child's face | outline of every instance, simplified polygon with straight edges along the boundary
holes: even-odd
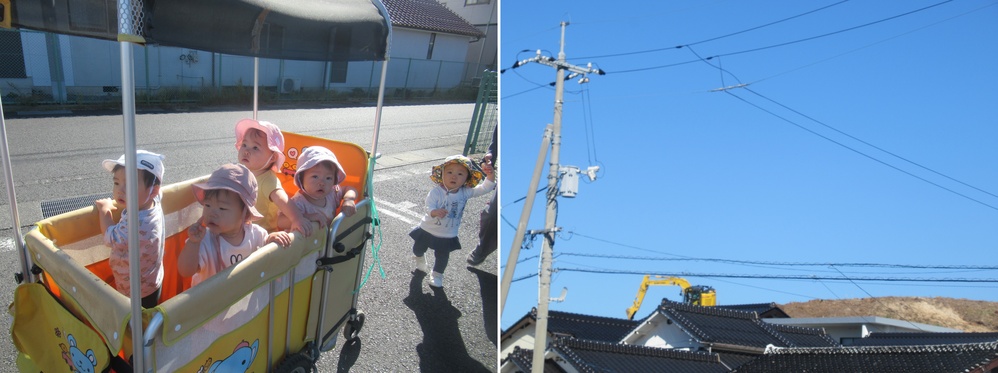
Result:
[[[274,153],[268,146],[266,136],[258,130],[249,130],[245,135],[238,151],[239,163],[245,166],[255,173],[267,170],[276,159]]]
[[[443,185],[449,190],[453,190],[464,185],[468,177],[468,169],[459,164],[452,163],[445,166],[443,170]]]
[[[227,234],[237,232],[247,222],[248,210],[237,193],[224,189],[205,196],[203,203],[203,207],[202,216],[204,225],[215,233],[222,234]]]
[[[120,167],[113,172],[113,186],[112,197],[117,203],[120,208],[126,208],[126,171],[124,167]],[[140,169],[137,174],[138,194],[137,199],[140,210],[150,208],[154,201],[151,197],[153,190],[146,182]]]
[[[335,189],[337,173],[334,165],[327,162],[323,162],[304,171],[301,180],[303,189],[307,192],[306,196],[317,199],[323,198]]]

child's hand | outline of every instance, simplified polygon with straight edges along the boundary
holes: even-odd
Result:
[[[98,212],[103,214],[117,209],[114,200],[110,198],[105,198],[103,199],[99,199],[94,202],[94,204]]]
[[[430,212],[430,216],[434,218],[442,218],[446,217],[447,213],[447,209],[441,208],[439,209],[435,209]]]
[[[354,200],[344,200],[341,205],[340,211],[347,217],[352,216],[356,211],[356,205]]]
[[[304,217],[310,221],[314,221],[318,223],[322,227],[327,227],[331,223],[329,219],[324,214],[320,213],[310,213],[305,215]]]
[[[188,240],[196,243],[202,241],[206,233],[206,229],[203,224],[203,217],[201,217],[193,224],[188,228]]]
[[[268,243],[276,243],[280,246],[285,248],[291,245],[293,241],[293,237],[286,232],[281,231],[277,231],[269,234],[266,241]]]
[[[297,216],[289,216],[291,224],[288,231],[298,231],[302,233],[305,237],[310,237],[312,233],[312,228],[311,224],[307,220],[303,223],[301,217]]]

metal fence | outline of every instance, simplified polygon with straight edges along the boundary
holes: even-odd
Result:
[[[466,155],[471,154],[487,152],[489,146],[493,140],[498,124],[498,118],[499,114],[498,101],[497,73],[494,71],[485,71],[482,76],[479,87],[476,103],[463,153]]]
[[[120,103],[120,48],[117,42],[33,31],[0,29],[0,91],[5,105],[90,105]],[[251,101],[254,81],[253,58],[172,47],[135,45],[136,104],[178,103],[211,104],[237,104]],[[259,59],[260,102],[311,101],[319,102],[366,101],[376,98],[382,61],[348,62],[326,62]],[[474,63],[392,57],[389,61],[385,100],[474,100],[479,90],[478,83],[486,66]]]

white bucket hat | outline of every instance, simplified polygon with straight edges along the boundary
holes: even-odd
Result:
[[[161,184],[163,182],[164,168],[163,159],[165,158],[163,155],[143,150],[137,150],[136,153],[137,169],[151,172]],[[125,167],[125,156],[124,154],[116,160],[107,159],[102,162],[103,168],[110,172],[113,172],[114,167],[118,165]]]
[[[301,180],[304,171],[315,166],[324,161],[329,161],[336,167],[337,173],[337,181],[336,185],[342,184],[346,176],[345,171],[342,166],[338,161],[334,153],[325,147],[317,146],[311,146],[304,149],[298,158],[297,168],[294,177],[295,185],[300,189],[304,189]]]

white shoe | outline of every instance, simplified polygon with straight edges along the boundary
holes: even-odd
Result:
[[[414,256],[413,259],[415,263],[415,269],[418,271],[424,272],[424,273],[428,272],[427,267],[427,265],[424,257],[420,256]]]
[[[444,274],[433,271],[430,275],[429,282],[428,280],[429,285],[438,288],[442,288],[443,276],[443,275]]]

